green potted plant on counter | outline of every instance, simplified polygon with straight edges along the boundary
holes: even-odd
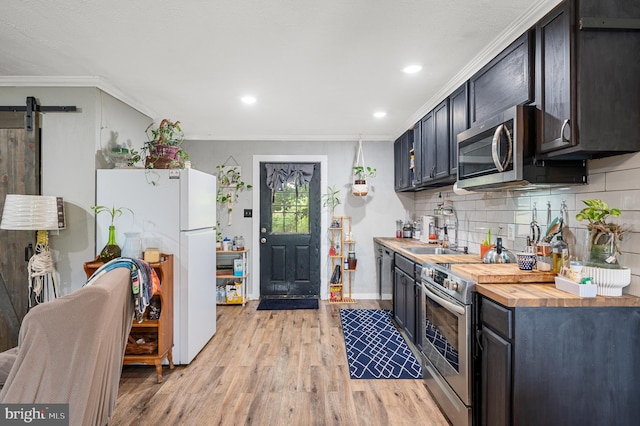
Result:
[[[110,214],[111,218],[109,229],[108,242],[102,250],[99,256],[104,263],[121,256],[121,249],[116,240],[115,226],[115,222],[117,218],[123,215],[124,211],[129,211],[133,216],[133,212],[131,209],[124,207],[117,207],[113,206],[110,208],[100,205],[95,205],[90,207],[95,212],[96,216],[101,213],[106,212]]]
[[[622,253],[621,246],[621,242],[625,233],[630,230],[626,227],[610,221],[610,217],[621,217],[621,209],[609,207],[607,203],[602,200],[596,199],[582,201],[587,206],[575,215],[578,221],[588,221],[587,228],[589,232],[588,242],[589,258],[587,263],[597,267],[608,268],[619,268],[618,255]]]

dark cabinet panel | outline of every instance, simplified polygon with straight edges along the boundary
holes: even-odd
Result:
[[[571,138],[569,121],[571,115],[570,98],[570,49],[569,4],[565,3],[547,16],[536,25],[536,63],[537,67],[536,100],[538,111],[537,122],[539,143],[538,152],[543,152],[571,145]]]
[[[393,298],[394,316],[397,323],[400,327],[404,328],[406,319],[406,302],[405,304],[407,289],[407,284],[408,280],[406,274],[402,272],[399,268],[396,267],[394,277],[394,293]]]
[[[451,183],[450,176],[450,144],[449,99],[447,98],[426,115],[421,121],[421,135],[419,155],[421,172],[420,177],[420,183],[422,186],[441,185]]]
[[[532,31],[527,31],[479,71],[469,79],[470,101],[470,115],[471,123],[483,121],[508,108],[517,105],[530,103],[534,98],[533,64],[534,66]]]
[[[414,125],[413,132],[413,143],[412,145],[413,149],[412,153],[414,157],[410,164],[413,164],[413,168],[410,172],[410,176],[412,180],[412,186],[415,187],[420,185],[422,178],[421,172],[422,170],[422,165],[420,159],[422,155],[421,152],[422,129],[420,120]]]
[[[481,419],[480,424],[494,426],[509,425],[511,417],[510,413],[511,405],[511,344],[489,328],[483,328],[481,336],[481,343],[483,350],[480,369],[481,383],[481,393],[480,397],[481,411]]]
[[[538,109],[538,139],[537,148],[540,158],[558,159],[569,158],[586,159],[640,151],[640,128],[638,121],[640,114],[640,58],[640,31],[634,30],[640,16],[640,3],[636,0],[610,0],[606,2],[598,0],[564,1],[536,24],[536,105]]]
[[[474,407],[476,423],[480,425],[526,424],[539,425],[574,425],[595,424],[635,425],[640,417],[640,406],[635,401],[640,390],[640,365],[636,362],[640,355],[640,307],[505,307],[479,294],[473,304],[479,311],[475,340],[479,343],[476,351]]]
[[[421,164],[420,171],[420,182],[424,184],[432,180],[435,173],[436,150],[435,139],[435,119],[433,111],[430,111],[421,121],[421,136],[419,154],[418,158]]]
[[[394,185],[395,191],[403,191],[411,188],[410,169],[410,150],[413,143],[413,131],[409,130],[399,137],[394,144]]]
[[[417,312],[417,292],[421,292],[421,288],[414,278],[415,263],[402,256],[395,254],[395,264],[394,285],[395,291],[393,303],[394,305],[394,316],[397,323],[404,331],[407,337],[412,343],[416,344],[417,332],[417,321],[418,317]]]
[[[452,93],[449,97],[449,102],[450,138],[449,171],[451,176],[456,177],[457,173],[458,153],[457,135],[463,131],[469,129],[469,107],[468,82],[465,82],[462,86]]]

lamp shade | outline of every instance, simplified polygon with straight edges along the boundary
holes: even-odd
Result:
[[[64,219],[60,222],[58,215],[58,208],[57,197],[53,196],[27,195],[17,194],[7,194],[2,214],[2,219],[0,223],[0,229],[11,230],[50,230],[59,229],[64,226]],[[63,225],[59,226],[59,222]]]

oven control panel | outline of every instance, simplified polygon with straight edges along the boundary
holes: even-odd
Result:
[[[422,264],[421,277],[422,280],[450,295],[456,299],[466,304],[470,303],[471,293],[474,283],[451,273],[449,264],[433,264],[426,262]]]

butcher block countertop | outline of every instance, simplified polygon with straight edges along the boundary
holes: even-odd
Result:
[[[481,264],[478,254],[462,255],[417,255],[403,248],[415,246],[438,246],[418,242],[413,239],[401,239],[377,237],[373,240],[417,263],[429,262],[438,263],[451,263],[451,269],[455,273],[477,281],[475,291],[507,307],[631,307],[640,306],[640,297],[624,294],[619,297],[611,297],[597,296],[593,298],[584,298],[556,289],[554,279],[555,273],[551,272],[531,271],[521,271],[516,264]]]
[[[477,292],[507,307],[633,307],[640,306],[640,298],[632,295],[624,294],[619,297],[611,297],[597,296],[594,298],[584,298],[556,289],[554,284],[477,284],[475,288]]]
[[[497,284],[518,283],[553,283],[556,275],[553,271],[545,272],[535,270],[531,271],[523,271],[519,269],[518,265],[514,263],[508,264],[456,264],[451,266],[451,271],[460,276],[469,278],[478,283],[493,283]]]

